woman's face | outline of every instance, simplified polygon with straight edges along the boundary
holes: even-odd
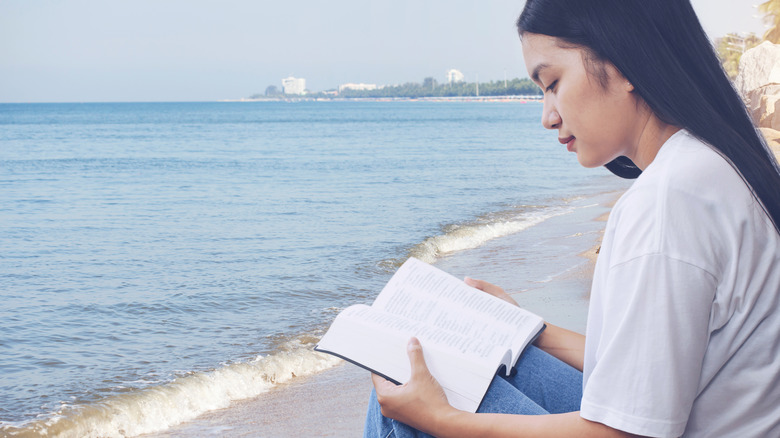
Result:
[[[542,123],[545,128],[558,130],[559,141],[567,146],[568,151],[576,152],[579,163],[588,168],[601,166],[622,155],[634,159],[639,139],[649,116],[647,109],[632,92],[634,87],[609,63],[600,64],[595,62],[592,68],[603,68],[607,79],[605,85],[586,69],[586,50],[566,47],[558,38],[525,32],[522,39],[523,54],[530,77],[544,92]]]

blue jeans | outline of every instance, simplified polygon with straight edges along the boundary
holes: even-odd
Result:
[[[582,394],[582,373],[534,346],[530,345],[516,365],[516,373],[509,377],[498,375],[493,379],[477,411],[483,413],[500,413],[530,415],[538,415],[579,411]],[[382,416],[375,392],[372,390],[364,431],[364,437],[398,438],[405,437],[427,437],[431,436],[399,422]]]

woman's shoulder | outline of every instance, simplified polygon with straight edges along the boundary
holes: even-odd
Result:
[[[730,192],[735,191],[742,195],[749,194],[748,188],[736,170],[725,157],[705,142],[697,138],[685,130],[681,130],[673,136],[662,146],[655,159],[646,170],[638,181],[640,187],[645,184],[659,184],[671,191],[680,191],[692,188],[696,193],[706,192],[710,190],[719,191],[726,189]]]
[[[632,209],[637,209],[637,204],[650,208],[662,207],[670,202],[676,201],[698,205],[706,205],[708,209],[746,207],[754,203],[752,194],[745,182],[727,159],[707,144],[682,129],[670,138],[662,147],[654,160],[645,170],[627,192],[621,201],[633,204]]]
[[[664,144],[653,162],[615,205],[609,226],[613,228],[616,238],[623,242],[632,242],[627,247],[626,258],[635,256],[639,253],[664,253],[714,272],[722,259],[737,249],[731,247],[746,236],[739,235],[746,229],[753,230],[750,238],[758,238],[772,230],[763,223],[764,214],[744,181],[726,159],[708,145],[684,131],[680,131]],[[706,253],[715,257],[708,262],[703,261],[701,255]]]

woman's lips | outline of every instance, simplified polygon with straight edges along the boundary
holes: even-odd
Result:
[[[563,138],[559,137],[558,141],[562,144],[566,144],[567,146],[567,150],[571,152],[572,150],[573,152],[573,145],[575,138],[574,136],[571,136]]]

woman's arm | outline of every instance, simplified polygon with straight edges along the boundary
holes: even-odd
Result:
[[[539,337],[535,343],[535,345],[555,357],[580,371],[584,370],[583,369],[585,342],[585,336],[581,334],[556,326],[548,323],[546,328]]]
[[[582,371],[584,359],[585,336],[569,330],[547,323],[547,327],[536,342],[535,345],[553,356],[575,368]],[[464,282],[470,286],[502,299],[515,305],[519,304],[500,287],[485,281],[465,277]]]
[[[424,361],[421,344],[413,337],[408,346],[408,352],[411,364],[411,378],[406,384],[398,386],[376,375],[372,375],[382,414],[437,437],[478,437],[483,436],[500,437],[504,436],[521,437],[624,437],[629,435],[599,423],[591,422],[580,417],[578,412],[563,414],[535,416],[471,413],[458,410],[450,406],[441,387],[430,374]]]

